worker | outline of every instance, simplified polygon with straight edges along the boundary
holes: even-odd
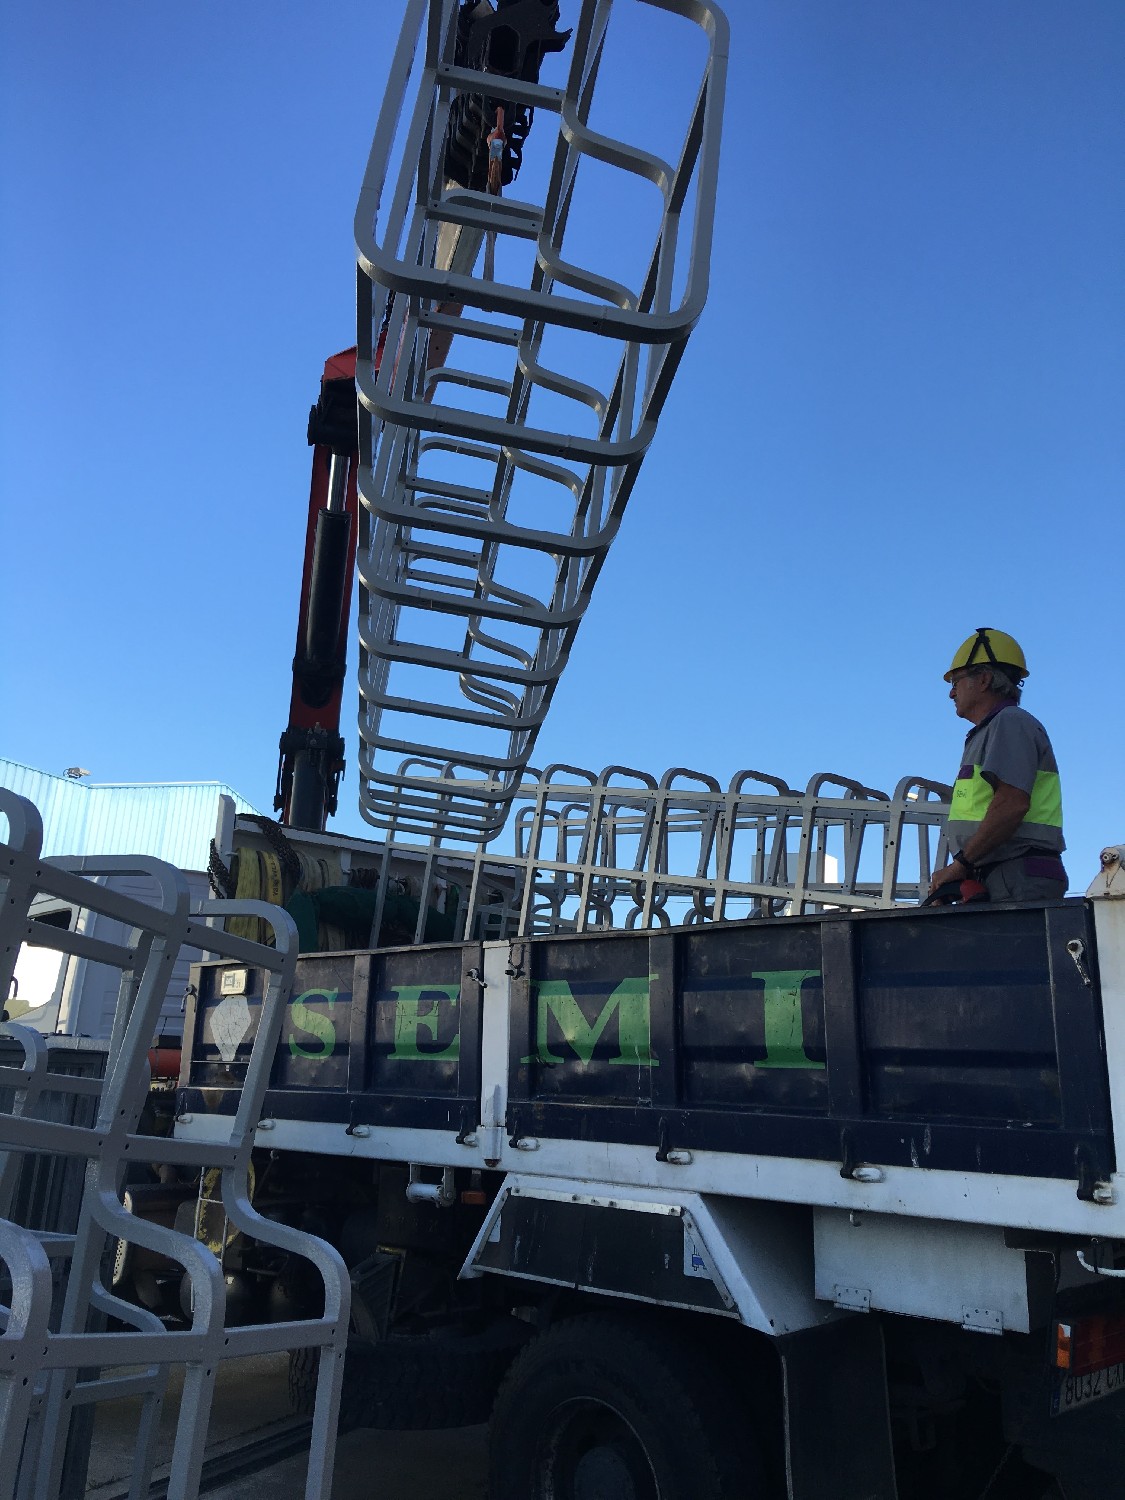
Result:
[[[951,861],[934,875],[929,890],[934,895],[950,882],[978,882],[992,901],[1035,901],[1063,897],[1068,879],[1060,857],[1064,848],[1060,783],[1055,755],[1044,727],[1018,704],[1028,669],[1021,646],[1007,633],[985,626],[960,645],[945,676],[957,715],[970,723],[945,831]]]

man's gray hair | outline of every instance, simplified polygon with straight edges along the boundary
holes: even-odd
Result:
[[[990,666],[984,669],[988,671],[991,680],[990,685],[993,692],[1003,697],[1012,699],[1018,703],[1022,694],[1022,685],[1021,681],[1002,667]]]

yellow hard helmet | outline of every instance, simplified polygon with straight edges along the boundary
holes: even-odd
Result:
[[[1023,651],[1017,641],[1007,633],[990,627],[980,627],[957,650],[944,680],[949,682],[955,671],[972,666],[994,666],[1007,670],[1014,676],[1021,679],[1029,675]]]

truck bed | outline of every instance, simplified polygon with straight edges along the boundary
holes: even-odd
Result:
[[[689,928],[302,956],[265,1107],[282,1143],[309,1149],[527,1168],[547,1169],[551,1145],[567,1143],[567,1161],[585,1159],[602,1144],[689,1169],[697,1155],[830,1163],[844,1180],[875,1183],[902,1168],[908,1172],[1051,1180],[1111,1232],[1102,1200],[1116,1167],[1092,902],[1070,899],[1039,905],[831,914]],[[226,980],[246,995],[221,995],[223,966],[200,966],[185,1031],[181,1112],[195,1118],[232,1113],[253,1037],[262,980],[252,971]],[[792,1197],[816,1202],[824,1196],[795,1178]]]

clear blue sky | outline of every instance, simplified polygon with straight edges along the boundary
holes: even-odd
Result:
[[[1102,843],[1125,839],[1120,605],[1125,534],[1125,5],[1117,0],[742,0],[729,6],[733,49],[711,293],[534,760],[691,767],[726,778],[745,765],[800,783],[825,768],[889,789],[905,773],[950,778],[963,735],[940,681],[954,646],[979,623],[1000,625],[1022,640],[1033,668],[1024,704],[1047,722],[1062,766],[1072,885],[1085,887]],[[400,11],[394,0],[332,4],[59,0],[5,9],[0,28],[3,166],[0,286],[0,411],[5,573],[0,753],[54,772],[79,762],[99,781],[216,778],[268,810],[288,696],[309,463],[304,424],[326,355],[354,341],[353,210]],[[669,61],[642,53],[627,79],[640,127],[661,98],[650,82]],[[357,833],[353,696],[348,696],[349,767],[337,826]]]

